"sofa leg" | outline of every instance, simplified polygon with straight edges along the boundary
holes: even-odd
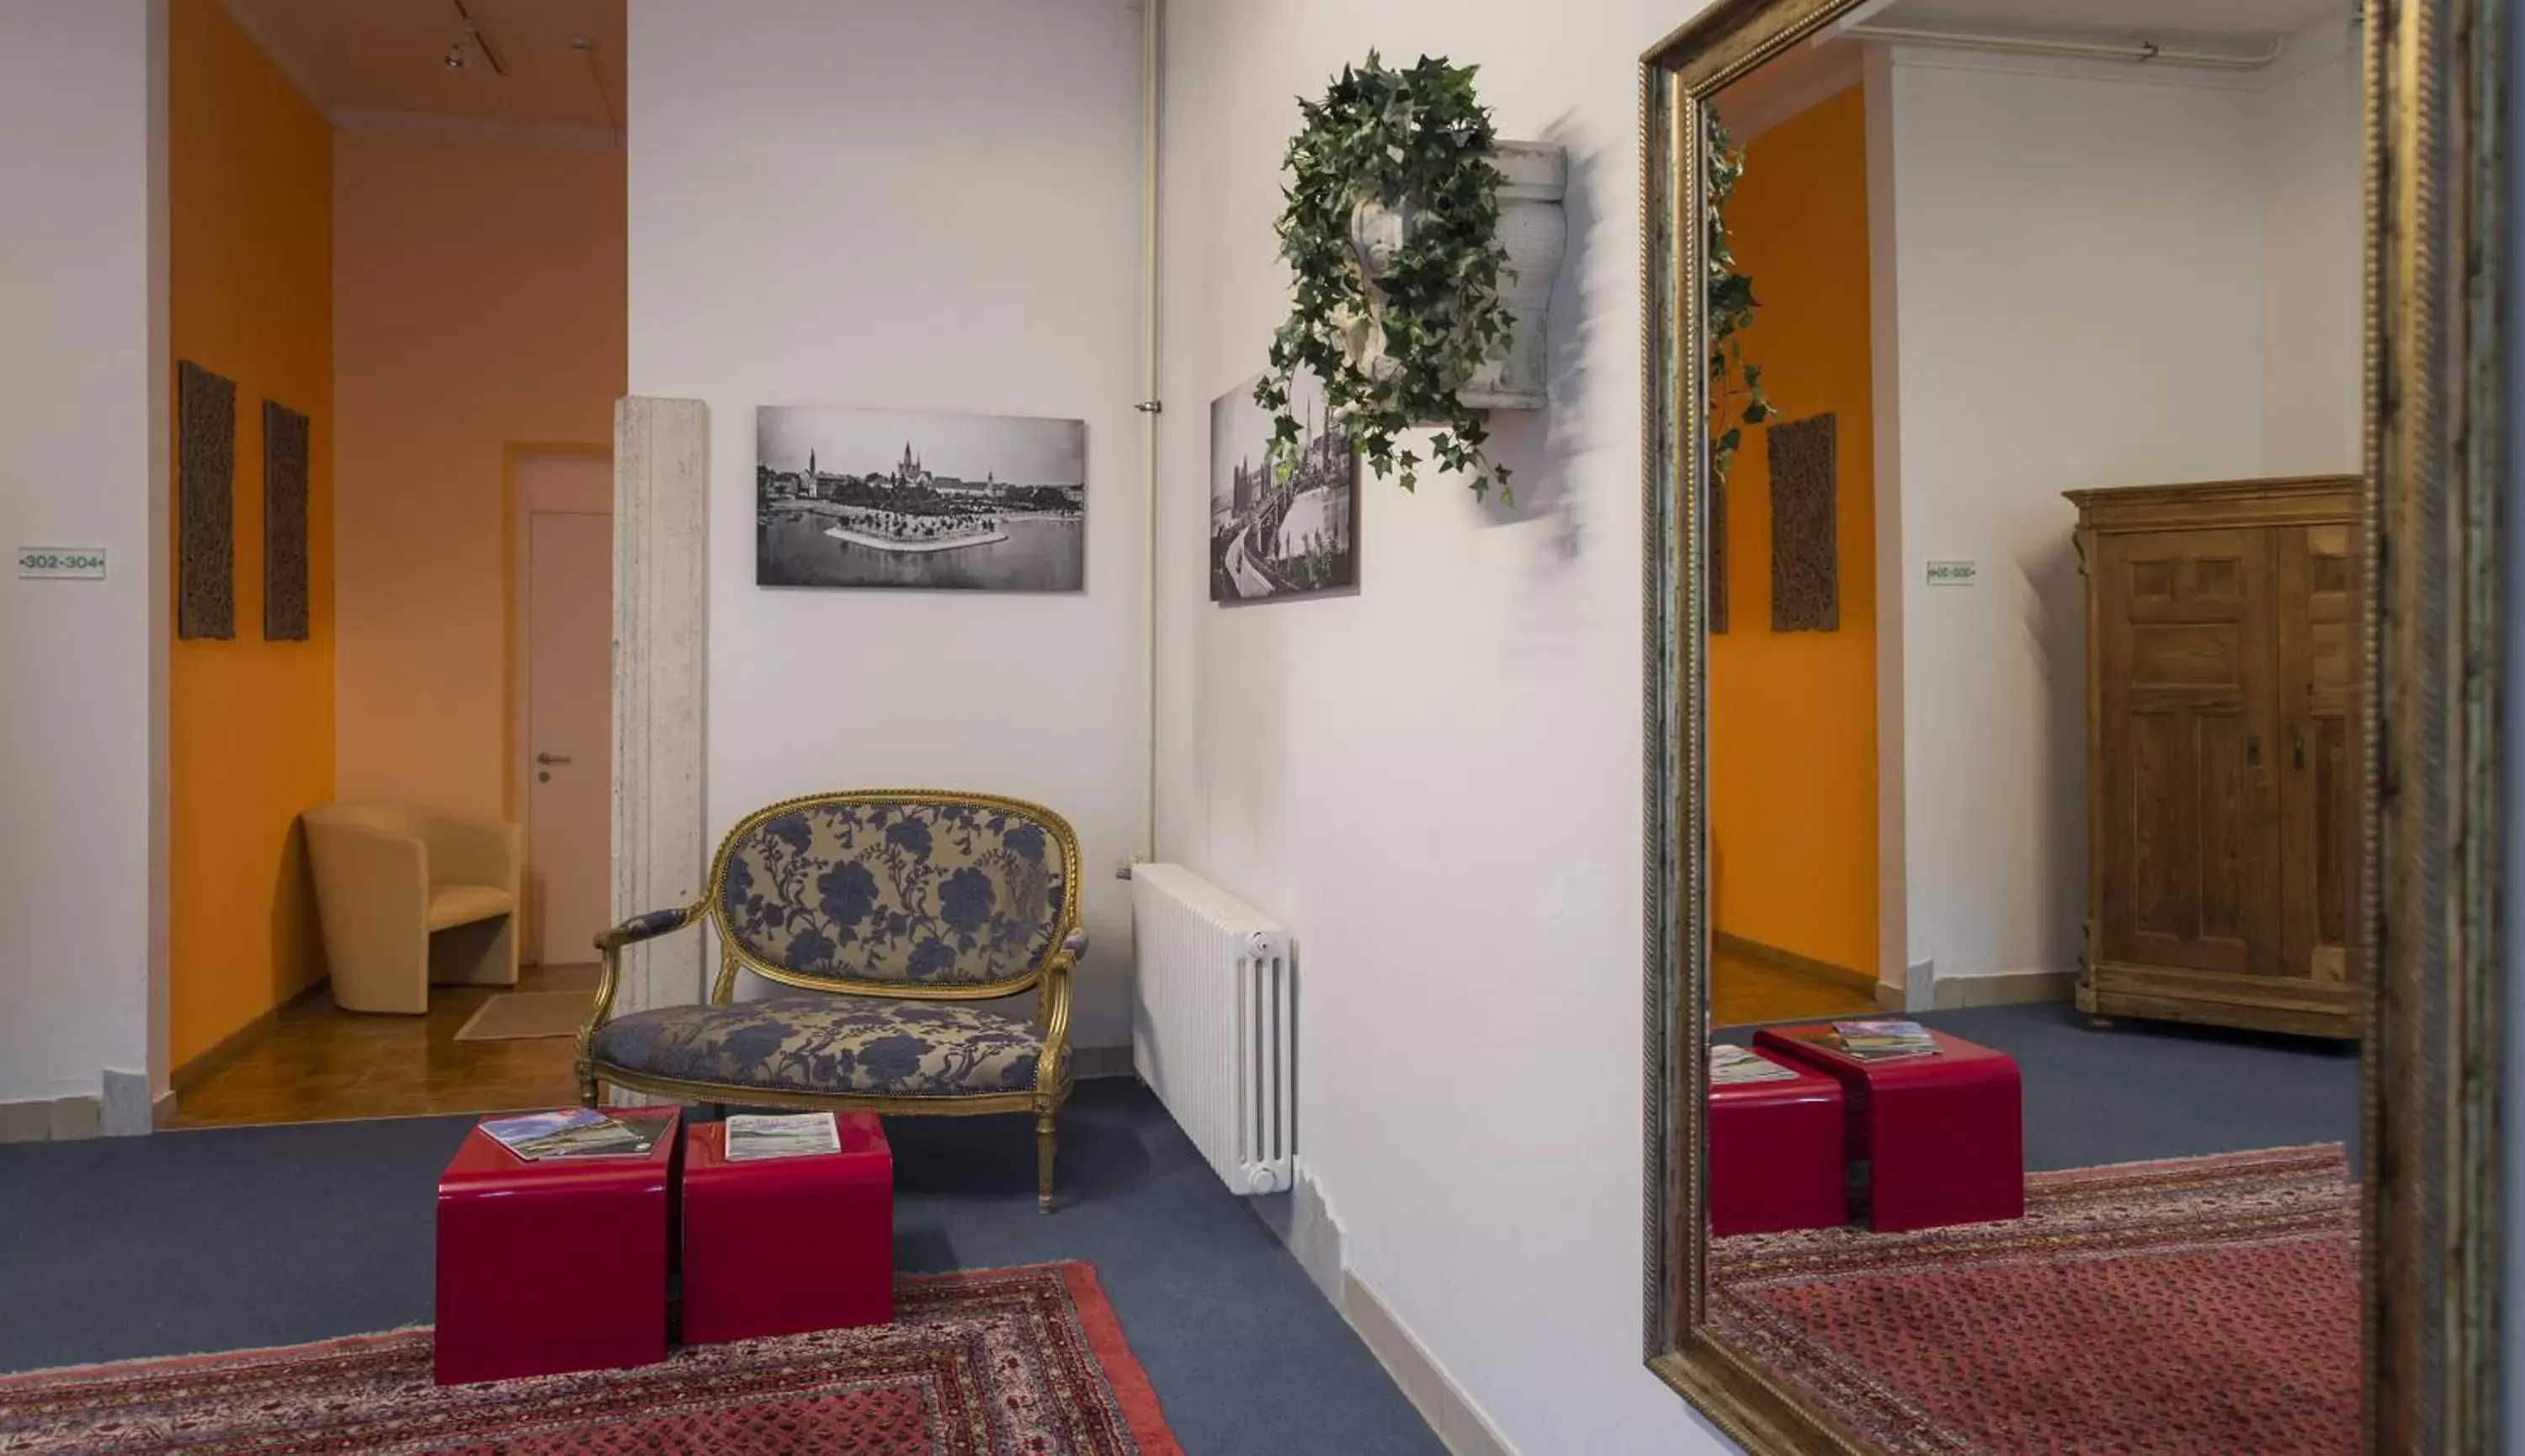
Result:
[[[594,1109],[600,1105],[600,1095],[598,1079],[591,1070],[582,1070],[578,1077],[578,1087],[580,1106]]]
[[[1038,1148],[1038,1195],[1040,1212],[1049,1213],[1053,1205],[1055,1158],[1055,1121],[1053,1115],[1047,1112],[1039,1115],[1036,1121],[1036,1132]]]

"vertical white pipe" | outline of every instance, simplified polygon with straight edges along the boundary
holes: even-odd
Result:
[[[1160,530],[1158,477],[1160,362],[1158,176],[1163,0],[1143,0],[1141,264],[1142,464],[1144,541],[1141,584],[1145,641],[1142,677],[1141,753],[1145,776],[1143,817],[1137,854],[1143,859],[1156,859],[1158,765],[1157,747],[1159,622],[1156,584]]]

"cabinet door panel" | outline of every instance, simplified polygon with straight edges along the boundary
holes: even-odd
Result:
[[[2357,675],[2352,528],[2343,524],[2282,528],[2275,533],[2278,541],[2279,706],[2287,746],[2280,789],[2284,889],[2283,975],[2336,982],[2348,979],[2356,827],[2351,729]]]
[[[2272,540],[2268,530],[2223,529],[2103,535],[2098,545],[2102,718],[2102,806],[2108,831],[2100,836],[2103,950],[2109,959],[2221,972],[2270,974],[2282,969],[2277,932],[2281,896],[2274,775]]]

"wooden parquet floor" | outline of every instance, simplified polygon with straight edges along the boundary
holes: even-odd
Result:
[[[1869,1015],[1878,1010],[1872,992],[1844,980],[1753,958],[1723,947],[1713,951],[1710,980],[1710,1026],[1733,1027],[1800,1020]]]
[[[510,987],[432,986],[429,1012],[422,1017],[343,1012],[323,990],[283,1010],[272,1030],[177,1094],[178,1127],[281,1123],[574,1106],[573,1037],[457,1042],[455,1035],[488,998]],[[592,989],[599,972],[594,964],[522,969],[516,991]]]

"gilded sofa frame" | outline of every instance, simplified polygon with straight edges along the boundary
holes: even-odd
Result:
[[[1080,922],[1081,858],[1076,835],[1064,818],[1043,806],[998,795],[932,790],[860,790],[804,795],[771,804],[744,818],[720,839],[702,900],[688,907],[640,914],[601,933],[595,941],[603,962],[593,1012],[577,1038],[575,1065],[582,1105],[597,1106],[603,1085],[685,1102],[919,1115],[965,1116],[1025,1113],[1035,1117],[1039,1208],[1052,1208],[1057,1117],[1073,1085],[1066,1039],[1072,1012],[1072,977],[1086,940]],[[735,938],[719,909],[732,848],[760,825],[783,815],[817,807],[869,803],[976,806],[1034,819],[1051,831],[1062,859],[1064,888],[1060,916],[1044,954],[1025,973],[999,980],[946,985],[891,980],[839,979],[795,973],[748,952]],[[594,1038],[611,1014],[625,947],[687,928],[705,919],[718,929],[720,962],[709,1004],[731,1005],[739,970],[796,989],[901,1000],[973,1001],[1006,999],[1040,987],[1034,1020],[1046,1032],[1032,1089],[949,1096],[784,1092],[653,1076],[595,1059]]]
[[[2504,615],[2507,15],[2500,0],[2363,0],[2366,435],[2362,523],[2361,902],[2356,950],[2369,973],[2363,1101],[2364,1450],[2491,1456],[2502,1450],[2500,1381],[2502,984],[2500,724],[2506,672]],[[1704,114],[1719,89],[1814,33],[1857,0],[1716,0],[1642,58],[1644,684],[1644,1318],[1646,1364],[1750,1452],[1858,1451],[1860,1447],[1708,1324],[1703,1148],[1708,1005],[1705,507],[1706,393],[1701,175]]]

